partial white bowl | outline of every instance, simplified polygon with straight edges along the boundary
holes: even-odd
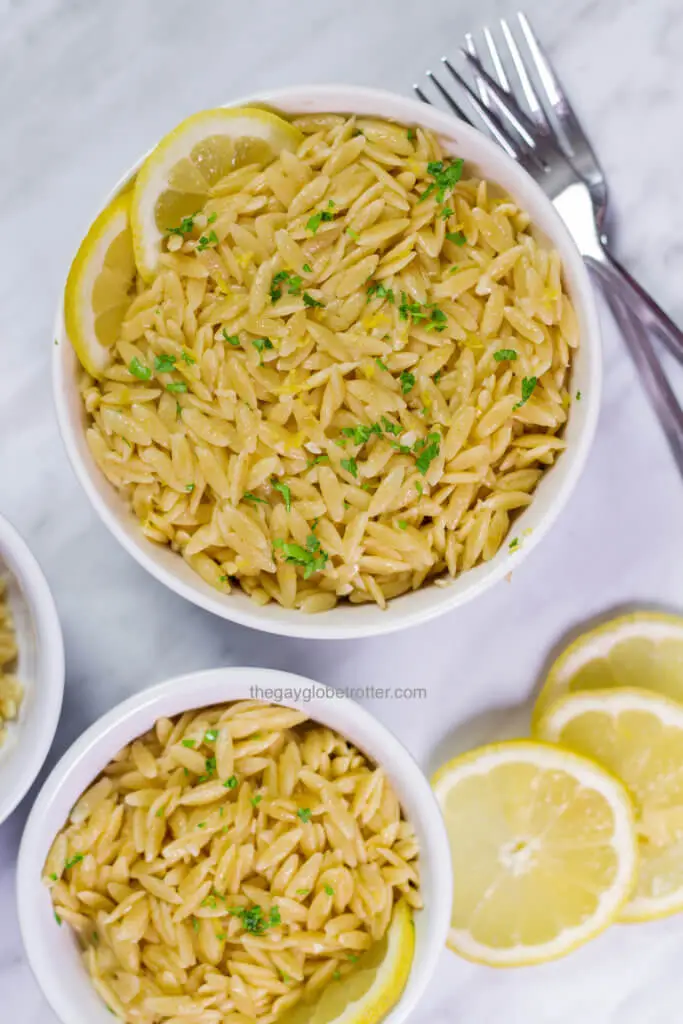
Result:
[[[76,384],[77,361],[66,336],[62,306],[58,310],[55,328],[54,387],[60,428],[73,468],[97,512],[118,541],[149,573],[179,595],[221,617],[267,632],[306,638],[352,638],[388,633],[427,621],[474,598],[499,581],[537,546],[564,507],[584,466],[597,422],[601,383],[601,359],[599,326],[591,284],[581,257],[569,233],[547,197],[526,172],[483,134],[432,106],[388,92],[357,87],[320,85],[284,89],[237,100],[232,106],[255,101],[267,103],[287,113],[336,112],[378,115],[408,124],[420,124],[440,134],[446,152],[465,158],[482,176],[499,184],[530,213],[534,225],[560,253],[570,295],[578,315],[582,344],[575,357],[572,388],[582,393],[582,402],[573,403],[566,430],[567,449],[541,481],[531,504],[516,521],[516,532],[525,535],[524,544],[511,554],[506,543],[492,560],[469,571],[442,587],[432,584],[393,600],[385,611],[374,605],[341,604],[329,611],[311,616],[272,603],[260,608],[239,590],[224,596],[200,579],[178,554],[147,541],[129,509],[95,464],[85,441],[83,408]],[[116,185],[107,202],[129,181],[142,160]]]
[[[46,759],[55,733],[62,706],[65,670],[62,634],[56,608],[46,580],[37,562],[25,542],[11,524],[0,515],[0,577],[9,576],[8,598],[14,621],[19,652],[16,673],[24,688],[24,696],[18,719],[8,724],[6,738],[0,749],[0,824],[8,817],[26,793]]]
[[[274,691],[274,702],[304,710],[311,718],[343,734],[375,762],[383,766],[399,798],[405,814],[414,827],[420,847],[424,909],[415,914],[416,946],[410,977],[400,1001],[386,1018],[384,1024],[402,1024],[416,1008],[435,970],[448,934],[452,897],[451,863],[448,842],[441,813],[428,781],[403,745],[363,707],[348,699],[331,695],[326,687],[311,680],[284,672],[250,668],[225,668],[181,676],[145,690],[112,709],[88,729],[63,756],[46,781],[31,811],[20,846],[17,874],[17,892],[20,927],[30,966],[47,1000],[64,1024],[111,1024],[111,1015],[93,988],[70,929],[55,922],[50,895],[41,880],[42,869],[53,839],[65,822],[75,801],[121,748],[152,727],[156,719],[213,704],[254,697],[253,687]],[[296,693],[296,699],[284,699],[284,694]]]

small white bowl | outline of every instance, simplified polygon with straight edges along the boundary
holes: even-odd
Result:
[[[574,359],[572,389],[582,393],[582,402],[573,403],[565,433],[567,449],[540,482],[533,501],[516,521],[515,532],[525,537],[523,545],[511,553],[506,543],[493,559],[438,587],[432,584],[392,600],[385,612],[375,605],[340,604],[328,612],[312,615],[282,608],[274,602],[260,608],[239,590],[224,596],[202,580],[177,553],[147,541],[129,508],[99,470],[88,449],[84,434],[84,412],[76,381],[77,361],[66,336],[62,306],[58,310],[55,328],[54,385],[59,423],[67,451],[79,479],[101,519],[126,550],[154,577],[184,598],[224,618],[271,633],[306,638],[351,638],[388,633],[427,621],[474,598],[505,577],[540,542],[568,500],[585,463],[597,422],[601,382],[601,359],[599,326],[590,279],[578,250],[552,204],[528,174],[482,133],[432,106],[385,91],[347,86],[313,86],[282,89],[235,101],[232,106],[257,101],[289,113],[338,112],[376,115],[408,124],[419,124],[438,133],[447,152],[464,158],[482,176],[500,185],[528,211],[535,226],[561,254],[567,286],[578,316],[582,345]],[[141,160],[115,187],[108,201],[125,185],[140,166]]]
[[[279,671],[249,668],[222,668],[178,677],[147,689],[117,706],[97,721],[67,751],[45,782],[27,821],[19,853],[17,873],[17,893],[20,927],[30,966],[50,1005],[64,1024],[111,1024],[111,1016],[92,985],[70,929],[55,922],[50,895],[41,880],[43,866],[54,837],[64,824],[75,801],[121,748],[152,727],[158,717],[176,715],[190,709],[253,697],[252,687],[282,692],[282,699],[273,702],[301,709],[317,721],[339,732],[384,768],[416,833],[420,848],[424,909],[415,915],[416,941],[415,954],[408,983],[400,1000],[383,1024],[402,1024],[416,1008],[436,968],[448,934],[452,897],[451,859],[442,816],[428,781],[403,745],[362,706],[309,679]],[[288,699],[292,691],[299,691],[295,699]]]
[[[62,705],[65,672],[63,642],[57,611],[45,577],[27,545],[11,524],[0,515],[0,576],[9,576],[8,598],[14,622],[19,653],[16,675],[24,687],[24,696],[17,721],[8,723],[6,739],[0,748],[0,824],[6,819],[26,793],[46,759],[55,733]]]

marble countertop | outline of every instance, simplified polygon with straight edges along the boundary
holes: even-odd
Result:
[[[0,0],[0,63],[2,67],[0,181],[4,229],[0,281],[3,371],[0,380],[0,510],[22,530],[42,564],[56,598],[65,634],[68,678],[62,721],[46,770],[89,723],[128,694],[175,673],[225,664],[261,665],[291,670],[337,686],[359,681],[427,686],[429,698],[421,702],[366,702],[429,770],[464,736],[473,745],[490,729],[506,724],[529,695],[549,654],[567,634],[599,614],[633,602],[683,609],[683,489],[660,431],[614,325],[604,316],[605,381],[601,422],[588,466],[565,512],[548,537],[507,583],[453,614],[406,634],[351,643],[307,642],[264,636],[214,618],[167,592],[129,558],[100,524],[70,470],[57,431],[50,395],[51,321],[68,258],[110,186],[135,157],[184,116],[197,110],[258,89],[302,82],[346,81],[408,92],[417,74],[440,58],[444,44],[454,53],[464,31],[513,10],[516,0],[346,0],[230,3],[213,0]],[[683,6],[676,0],[577,0],[564,4],[527,0],[525,9],[546,42],[608,171],[617,226],[617,252],[679,322],[683,319],[683,210],[678,194],[683,145],[679,128],[683,117]],[[468,964],[446,952],[416,1023],[537,1024],[663,1024],[675,1018],[683,998],[683,917],[654,924],[615,928],[581,952],[542,968],[498,972]],[[0,829],[0,1020],[56,1024],[25,963],[16,919],[13,869],[31,794]]]

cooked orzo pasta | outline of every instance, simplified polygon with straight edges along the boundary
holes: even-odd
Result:
[[[18,715],[23,696],[23,688],[11,671],[16,663],[18,652],[14,627],[7,597],[7,578],[0,578],[0,746],[4,742],[6,735],[6,723],[16,719]]]
[[[566,445],[560,434],[567,418],[572,351],[579,342],[577,320],[563,284],[560,256],[535,236],[529,217],[515,201],[444,153],[438,137],[425,130],[369,118],[327,114],[294,118],[303,138],[296,152],[282,151],[271,164],[239,166],[209,186],[204,208],[169,227],[154,282],[138,282],[110,363],[100,379],[82,375],[89,449],[111,483],[123,494],[150,540],[176,549],[205,581],[227,594],[235,583],[261,605],[272,600],[310,613],[331,609],[339,600],[385,602],[440,576],[453,576],[493,557],[545,471]]]
[[[417,840],[384,773],[341,736],[289,708],[245,701],[158,720],[152,730],[123,749],[79,800],[51,848],[43,870],[58,920],[75,928],[93,984],[115,1014],[132,1024],[187,1020],[203,1024],[267,1024],[302,1000],[314,1000],[326,985],[363,966],[363,955],[385,936],[397,899],[420,908]]]

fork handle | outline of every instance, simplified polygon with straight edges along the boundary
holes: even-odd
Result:
[[[631,306],[626,304],[626,290],[616,276],[611,281],[609,275],[601,271],[592,260],[589,265],[599,279],[605,297],[619,326],[632,358],[639,372],[639,376],[659,419],[680,474],[683,479],[683,411],[673,390],[663,370],[645,325],[634,316]]]
[[[647,326],[652,328],[665,346],[678,361],[683,363],[683,333],[652,297],[604,245],[601,254],[604,260],[589,256],[590,263],[604,276],[617,276],[621,286],[619,290],[623,300],[637,319]]]

